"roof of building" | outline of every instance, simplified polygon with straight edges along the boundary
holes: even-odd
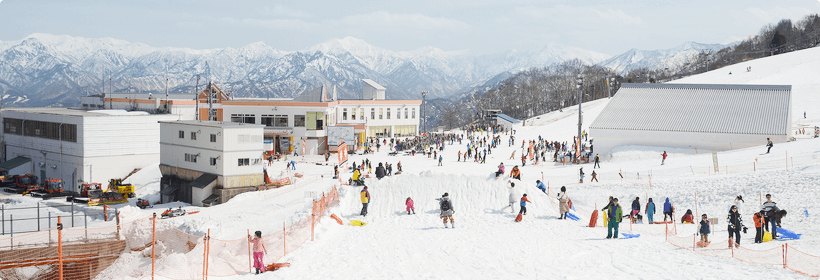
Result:
[[[386,88],[380,85],[374,81],[370,79],[363,79],[362,81],[366,84],[378,90],[386,90]]]
[[[723,85],[701,84],[623,84],[617,93],[590,126],[591,129],[637,130],[745,134],[782,135],[788,132],[791,105],[791,85]]]
[[[208,127],[223,128],[248,127],[257,127],[264,128],[266,125],[258,124],[239,123],[235,122],[221,121],[193,120],[177,120],[175,121],[159,121],[159,123],[176,124],[182,124],[187,125]]]
[[[203,174],[193,181],[189,183],[189,186],[197,188],[202,189],[216,180],[217,180],[218,176],[214,174],[208,173],[203,173]]]
[[[34,108],[3,108],[3,111],[27,113],[41,114],[64,115],[68,116],[91,117],[125,116],[149,116],[149,113],[142,111],[109,110],[87,110],[68,108],[55,108],[38,107]]]
[[[26,157],[19,156],[9,160],[8,160],[2,163],[0,163],[0,170],[10,170],[17,167],[22,165],[31,161],[31,159]]]
[[[305,92],[297,97],[294,98],[293,101],[302,102],[324,102],[328,101],[326,87],[323,85],[312,90]]]
[[[124,99],[156,99],[165,100],[166,98],[165,93],[108,93],[104,96],[107,98]],[[195,100],[197,94],[173,93],[169,93],[167,99],[170,100]],[[100,94],[96,96],[101,96]]]
[[[521,121],[504,114],[496,114],[495,116],[504,120],[511,123],[518,123]]]

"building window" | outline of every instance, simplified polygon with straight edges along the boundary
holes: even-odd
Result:
[[[254,159],[253,160],[252,165],[262,165],[262,161],[263,162],[261,158],[256,158]]]
[[[196,132],[191,132],[191,140],[196,140]]]
[[[383,119],[383,108],[379,108],[379,119]]]
[[[412,118],[415,119],[416,117],[416,110],[414,107],[412,110]]]
[[[210,142],[214,142],[215,144],[216,140],[216,134],[210,134]]]
[[[347,120],[347,116],[348,112],[347,113],[347,108],[343,108],[342,116],[342,120],[344,121]],[[354,119],[355,117],[355,109],[354,111]]]
[[[217,158],[215,158],[211,157],[210,160],[210,165],[212,166],[216,166],[217,164]]]
[[[220,109],[211,109],[211,121],[217,121],[219,117],[218,114]]]
[[[273,115],[267,115],[263,114],[262,116],[261,114],[261,124],[268,126],[273,126],[274,120]]]
[[[59,140],[72,142],[76,142],[76,125],[72,124],[49,122],[42,121],[26,120],[25,127],[22,119],[4,118],[4,132],[11,134],[36,137],[55,140]]]
[[[305,115],[295,115],[294,118],[294,127],[305,127],[306,119]]]
[[[397,108],[396,113],[397,111],[396,117],[397,115],[397,119],[401,119],[401,108]]]
[[[255,114],[231,114],[231,122],[244,123],[255,124]]]
[[[241,158],[239,159],[238,160],[238,166],[248,166],[250,165],[250,161],[249,158]]]
[[[307,112],[307,122],[306,129],[309,130],[323,130],[324,128],[324,112]]]
[[[404,118],[407,119],[408,117],[408,108],[405,108],[404,111]]]
[[[196,160],[198,155],[192,154],[187,154],[186,152],[185,157],[185,161],[188,162],[196,163],[197,162]]]
[[[375,108],[371,108],[371,114],[370,119],[374,120],[376,119],[375,112]]]
[[[364,112],[364,108],[360,108],[360,120],[364,120],[365,118]]]
[[[391,109],[389,108],[386,109],[387,115],[387,119],[391,119]]]
[[[351,111],[351,120],[356,120],[356,115],[357,115],[356,113],[357,109],[353,108]]]
[[[274,126],[277,127],[287,127],[288,125],[288,116],[286,115],[275,115],[274,118]]]
[[[180,139],[184,139],[184,132],[185,131],[181,130],[179,132],[179,137]]]

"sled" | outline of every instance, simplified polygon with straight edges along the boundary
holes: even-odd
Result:
[[[711,242],[697,241],[696,244],[699,247],[705,247],[709,246]]]
[[[569,212],[567,212],[566,215],[566,217],[575,221],[579,221],[580,219],[580,218],[573,214]]]
[[[792,231],[782,228],[778,228],[777,230],[779,238],[782,239],[790,239],[794,240],[799,239],[801,238],[802,234],[798,234]]]
[[[625,240],[626,239],[635,238],[640,237],[640,234],[633,234],[621,233],[621,234]]]
[[[660,221],[654,221],[653,224],[671,224],[674,222],[670,221],[664,221],[658,222]]]
[[[331,218],[335,219],[339,225],[343,225],[343,223],[341,219],[337,216],[335,214],[331,214]]]
[[[589,224],[589,227],[596,227],[598,218],[598,210],[594,210],[591,216]]]
[[[368,224],[365,222],[364,222],[357,220],[350,220],[351,225],[355,226],[359,226],[362,227]]]
[[[523,218],[522,214],[518,214],[516,218],[515,217],[515,222],[521,222]]]
[[[265,268],[266,270],[264,271],[275,271],[283,267],[290,267],[290,263],[274,263],[269,265],[268,264]]]

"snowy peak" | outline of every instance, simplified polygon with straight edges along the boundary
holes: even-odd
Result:
[[[669,49],[653,50],[648,50],[632,49],[624,53],[601,62],[597,64],[609,68],[622,74],[624,74],[631,70],[645,68],[652,70],[666,68],[673,69],[680,66],[692,57],[706,51],[710,51],[714,52],[731,45],[715,44],[705,44],[690,41]]]
[[[334,38],[322,43],[313,46],[308,49],[309,52],[313,52],[320,51],[324,53],[335,54],[350,53],[357,56],[372,56],[390,52],[371,45],[360,39],[349,36],[346,37],[341,39]]]

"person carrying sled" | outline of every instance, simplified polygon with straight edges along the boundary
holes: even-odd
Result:
[[[448,227],[447,223],[449,218],[452,228],[456,227],[454,225],[454,220],[452,216],[454,214],[454,210],[452,204],[452,203],[449,199],[449,194],[445,193],[440,200],[440,205],[441,217],[442,217],[445,228],[449,228]]]
[[[655,211],[655,205],[652,199],[653,198],[648,198],[648,202],[646,206],[645,213],[647,216],[649,225],[650,224],[654,224],[654,220],[653,218]]]
[[[412,214],[415,214],[414,209],[414,202],[409,196],[406,200],[406,206],[407,214],[410,215],[412,210]]]
[[[565,219],[567,218],[567,214],[570,210],[569,204],[569,200],[568,196],[566,192],[566,187],[562,185],[561,190],[557,196],[557,197],[559,201],[559,219]]]
[[[728,224],[727,229],[729,234],[728,247],[730,248],[734,245],[735,247],[739,247],[741,237],[740,232],[742,229],[745,234],[746,228],[742,222],[741,215],[737,206],[732,205],[729,211],[727,219]]]
[[[254,264],[253,266],[256,270],[256,274],[260,274],[261,272],[265,272],[265,266],[263,260],[264,254],[267,254],[267,252],[262,235],[261,231],[256,231],[253,237],[249,235],[248,238],[249,242],[253,245],[253,256]]]
[[[523,195],[520,200],[520,209],[519,214],[522,215],[526,215],[527,212],[526,207],[526,203],[528,202],[532,202],[527,199],[527,194],[523,194]]]
[[[666,222],[667,216],[669,217],[670,221],[674,222],[673,215],[674,209],[670,202],[668,196],[665,201],[663,210],[664,216],[664,222]]]
[[[618,203],[618,199],[613,197],[612,202],[607,208],[607,215],[609,221],[607,227],[608,232],[607,239],[614,238],[618,238],[618,234],[619,224],[621,222],[623,211],[622,213],[622,209]],[[614,236],[613,233],[613,228],[614,230]]]
[[[365,185],[360,193],[362,205],[362,209],[360,213],[360,215],[365,216],[367,215],[367,210],[368,204],[370,201],[370,196],[367,185],[366,187]]]
[[[698,226],[696,233],[701,236],[701,247],[705,247],[709,242],[708,240],[708,236],[711,232],[711,223],[709,222],[706,214],[702,214],[702,218],[698,225]]]

